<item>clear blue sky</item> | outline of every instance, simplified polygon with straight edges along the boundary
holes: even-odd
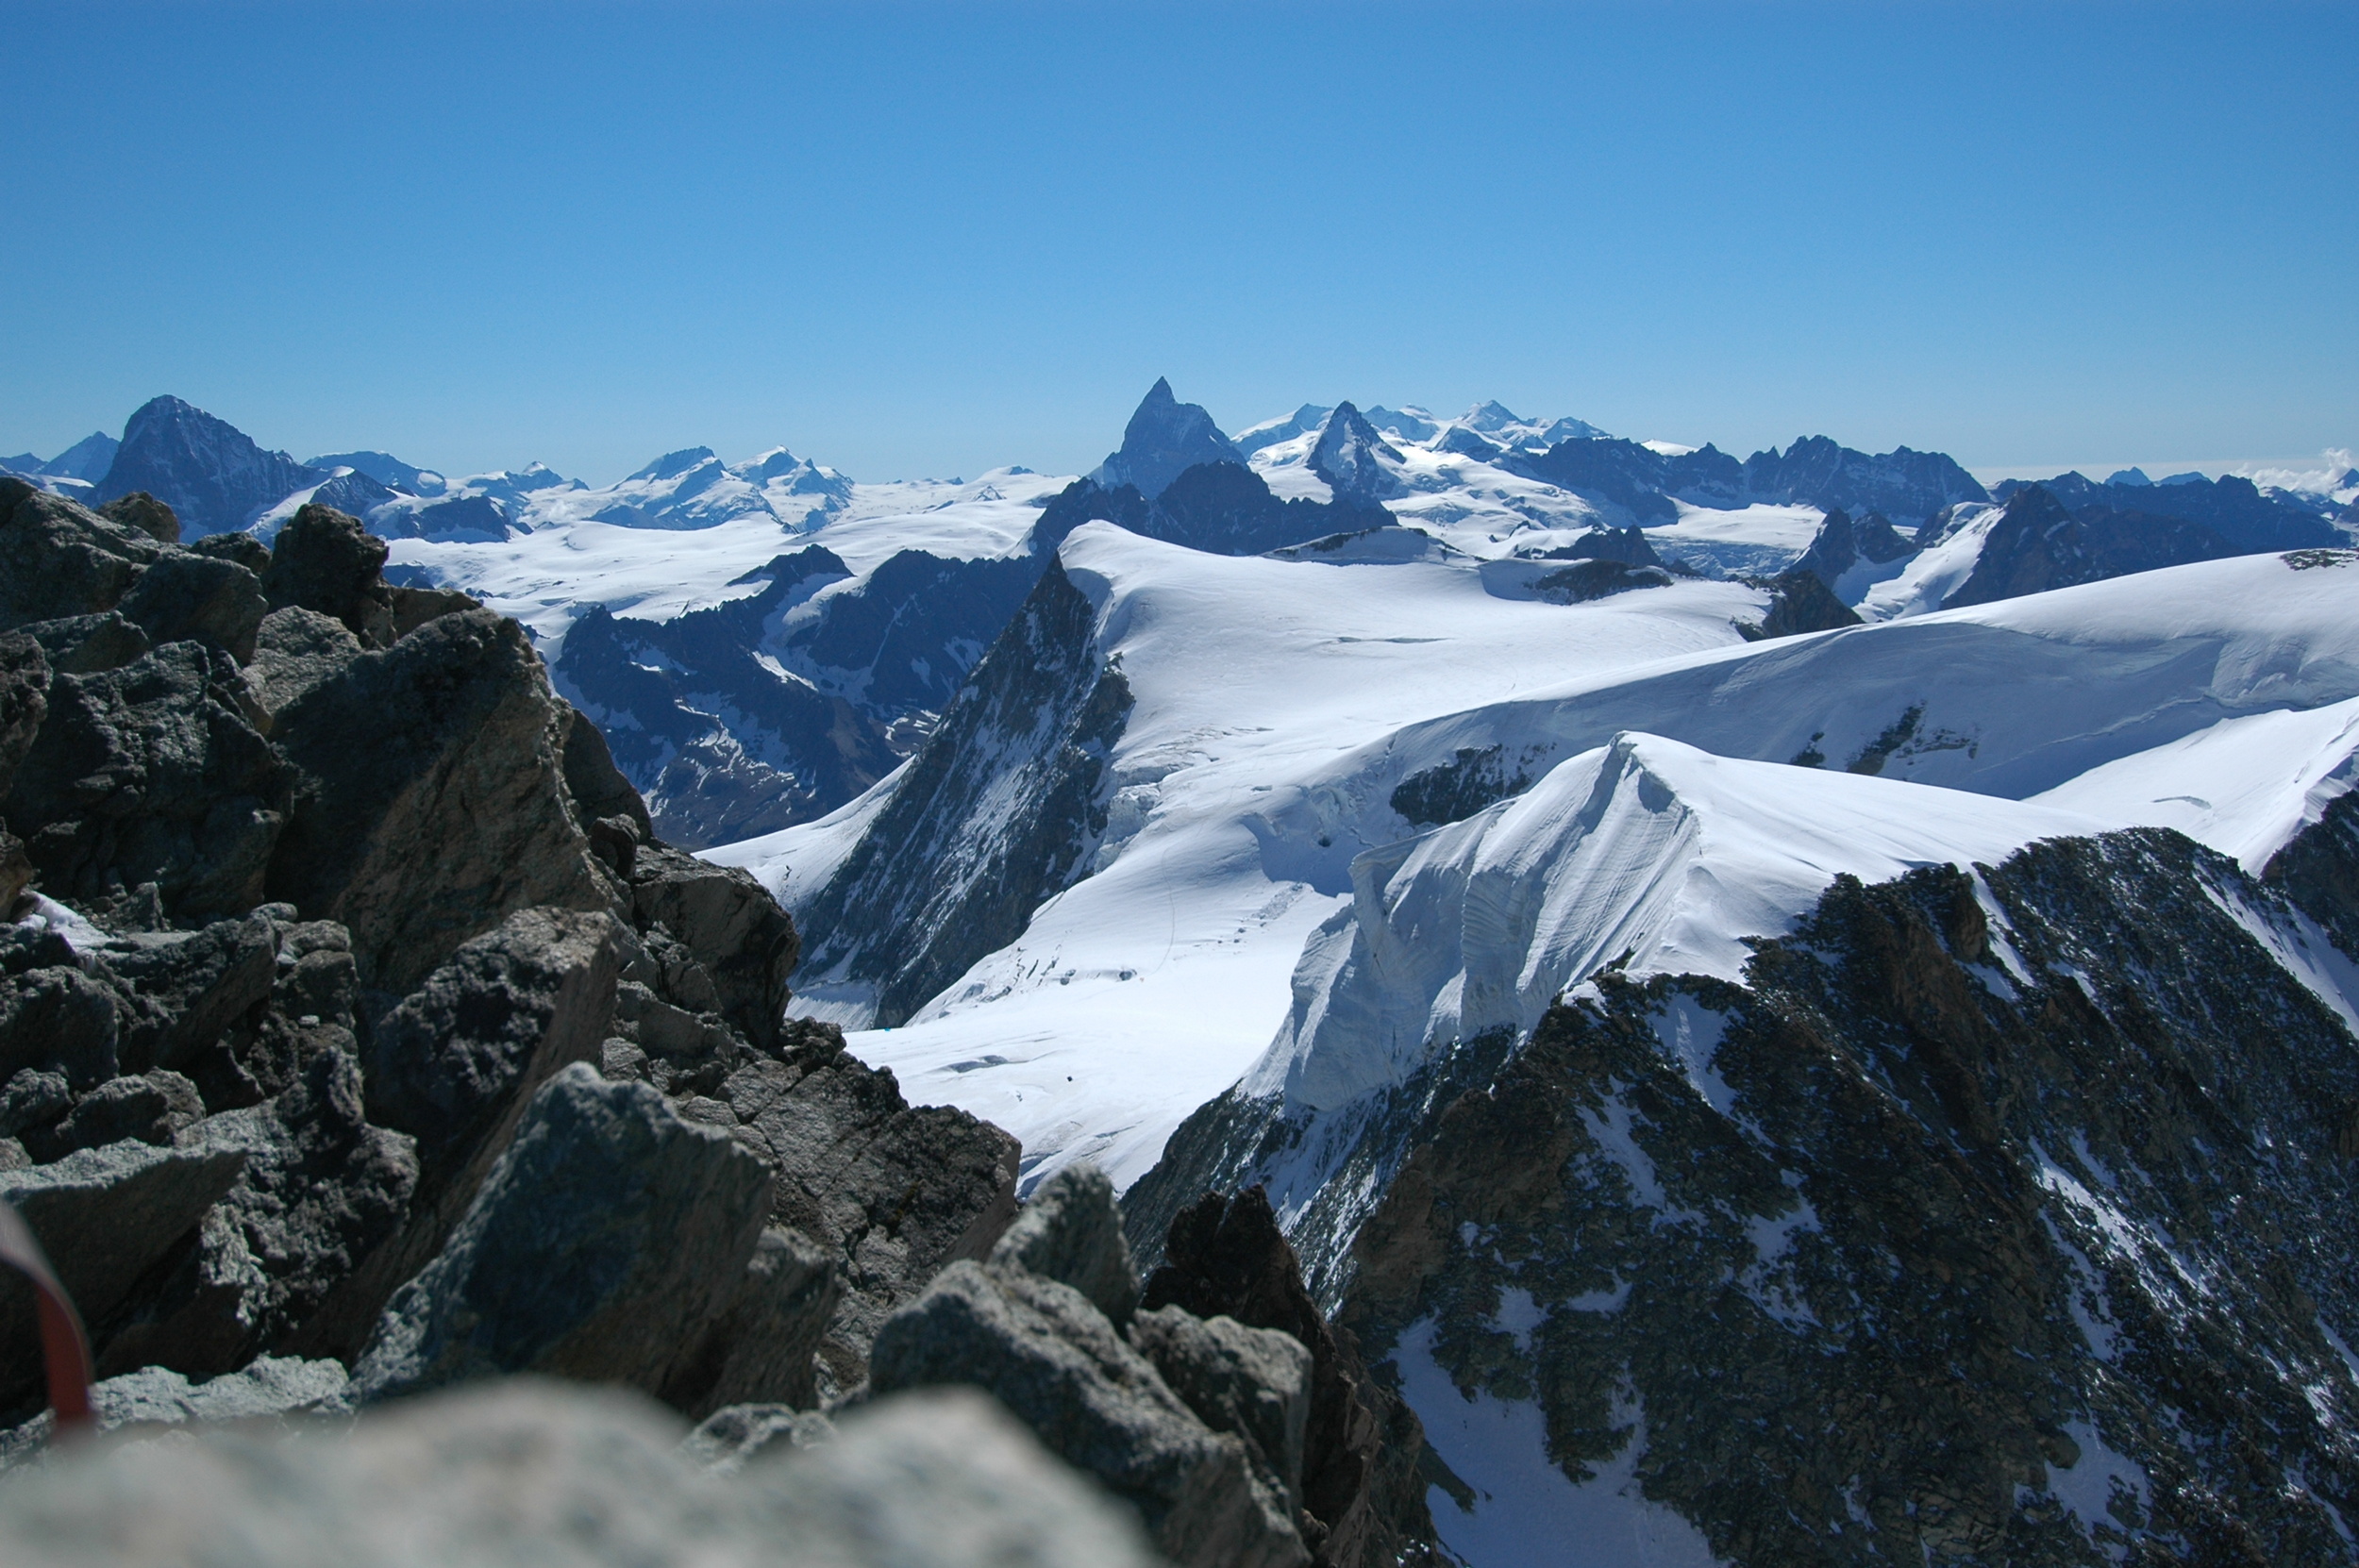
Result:
[[[1941,447],[1973,467],[2298,456],[2359,442],[2359,6],[1978,5],[1307,6],[256,5],[0,4],[0,178],[9,227],[0,259],[0,452],[51,452],[168,390],[297,455],[367,444],[453,472],[542,460],[602,482],[671,447],[709,443],[732,459],[778,442],[864,477],[1089,465],[1159,373],[1232,429],[1306,400],[1509,406],[1740,452],[1820,430],[1856,445]]]

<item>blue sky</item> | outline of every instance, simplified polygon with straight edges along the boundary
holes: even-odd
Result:
[[[0,450],[51,453],[161,391],[179,393],[296,456],[367,444],[457,472],[540,459],[601,482],[682,444],[739,457],[778,442],[866,478],[1092,464],[1157,374],[1234,428],[1312,399],[1462,407],[1477,399],[1739,452],[1823,430],[1855,446],[1944,448],[1977,469],[2293,458],[2359,442],[2359,112],[2350,88],[2359,7],[2245,5],[1021,6],[1,4],[0,177],[11,221],[0,256]]]

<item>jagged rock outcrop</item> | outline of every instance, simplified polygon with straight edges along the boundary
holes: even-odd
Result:
[[[2145,514],[2093,510],[2077,517],[2039,485],[2015,491],[1989,532],[1968,579],[1943,601],[1943,609],[1980,604],[2194,561],[2218,559],[2238,553],[2229,542],[2202,524]]]
[[[167,547],[142,531],[42,491],[20,479],[0,475],[0,629],[11,629],[36,622],[94,613],[114,608],[147,565],[162,558]]]
[[[19,767],[0,814],[25,842],[50,895],[102,909],[124,904],[144,884],[155,883],[163,911],[187,919],[243,912],[263,900],[266,873],[293,804],[293,775],[258,727],[266,721],[229,654],[192,641],[165,643],[119,669],[51,679],[40,733]]]
[[[1125,1335],[1180,1397],[1212,1430],[1234,1434],[1246,1443],[1249,1456],[1280,1490],[1300,1524],[1305,1441],[1310,1411],[1313,1360],[1310,1351],[1287,1332],[1248,1327],[1225,1315],[1203,1320],[1175,1305],[1135,1315]]]
[[[1133,703],[1125,678],[1096,651],[1092,605],[1053,562],[907,771],[862,841],[804,910],[804,923],[818,934],[809,968],[829,980],[873,986],[877,1021],[895,1026],[982,956],[1012,940],[1042,901],[1081,876],[1106,820],[1102,788],[1108,757]]]
[[[1768,640],[1860,625],[1860,617],[1833,594],[1826,580],[1815,572],[1795,567],[1768,581],[1771,598],[1766,613],[1758,625],[1738,624],[1738,631],[1749,641]]]
[[[2004,504],[2028,488],[2041,488],[2076,517],[2094,522],[2104,512],[2120,513],[2131,519],[2168,518],[2200,525],[2227,542],[2233,553],[2270,553],[2295,549],[2333,547],[2349,542],[2331,515],[2333,503],[2322,496],[2304,497],[2284,491],[2264,492],[2250,479],[2235,474],[2210,479],[2199,474],[2181,475],[2160,484],[2132,482],[2119,475],[2100,485],[2075,472],[2041,481],[2006,480],[1995,488],[1992,498]]]
[[[1690,452],[1660,452],[1636,442],[1597,437],[1564,440],[1544,451],[1500,454],[1510,469],[1596,499],[1636,521],[1672,523],[1679,516],[1675,497],[1715,507],[1741,507],[1749,503],[1799,504],[1919,522],[1954,504],[1989,501],[1989,493],[1948,456],[1901,448],[1879,456],[1857,452],[1822,436],[1799,439],[1782,452],[1771,447],[1740,461],[1710,445]]]
[[[761,1163],[725,1133],[680,1118],[660,1093],[644,1084],[610,1081],[577,1061],[543,1085],[466,1215],[430,1264],[396,1293],[355,1369],[356,1394],[363,1401],[386,1399],[494,1374],[531,1371],[661,1390],[696,1347],[700,1331],[728,1307],[761,1234],[771,1185]]]
[[[1196,1568],[1295,1564],[1309,1560],[1281,1493],[1262,1481],[1241,1440],[1209,1429],[1078,1291],[1012,1265],[960,1262],[944,1271],[925,1294],[884,1324],[871,1354],[871,1387],[880,1393],[946,1383],[972,1383],[993,1393],[1059,1454],[1138,1508],[1160,1549],[1177,1563]]]
[[[142,491],[169,506],[190,535],[205,535],[243,528],[262,510],[294,492],[328,481],[330,474],[297,463],[288,454],[265,451],[234,426],[177,398],[161,395],[133,412],[105,476],[97,481],[92,499],[103,504]]]
[[[623,893],[594,854],[564,784],[564,715],[521,627],[486,609],[439,616],[386,649],[365,651],[277,712],[273,736],[301,777],[292,816],[270,869],[269,891],[310,917],[347,925],[364,984],[394,993],[407,990],[462,942],[525,907],[614,909]]]
[[[360,1067],[347,1047],[327,1043],[302,1062],[293,1082],[267,1103],[209,1116],[176,1134],[176,1148],[240,1160],[238,1177],[206,1212],[190,1248],[168,1272],[149,1280],[117,1324],[94,1335],[102,1377],[158,1364],[198,1378],[228,1373],[265,1352],[282,1353],[306,1338],[356,1268],[397,1233],[417,1180],[417,1163],[409,1139],[366,1122]]]
[[[1018,1268],[1076,1289],[1119,1330],[1126,1327],[1137,1304],[1140,1287],[1112,1182],[1099,1166],[1086,1162],[1069,1165],[1041,1185],[990,1253],[993,1264]]]
[[[908,1395],[848,1415],[827,1443],[726,1472],[709,1472],[683,1449],[678,1418],[624,1392],[517,1379],[403,1403],[339,1427],[277,1435],[200,1432],[185,1443],[82,1447],[52,1458],[24,1483],[0,1487],[0,1556],[24,1568],[176,1568],[191,1562],[237,1562],[249,1568],[310,1568],[327,1560],[360,1568],[509,1568],[525,1557],[552,1568],[608,1568],[619,1560],[659,1568],[1156,1568],[1160,1561],[1127,1510],[1061,1465],[990,1400],[963,1390]]]
[[[261,583],[273,611],[297,607],[336,619],[366,647],[385,648],[396,641],[393,592],[380,576],[390,548],[383,540],[366,532],[358,519],[315,500],[299,509],[273,541],[271,562]]]
[[[888,1314],[921,1292],[947,1262],[986,1256],[1016,1212],[1014,1189],[1021,1146],[1009,1134],[961,1110],[907,1105],[891,1073],[868,1068],[845,1050],[841,1031],[830,1026],[795,1020],[784,1030],[780,1058],[757,1059],[734,1070],[710,1094],[688,1100],[687,1112],[734,1132],[774,1174],[771,1222],[814,1241],[833,1256],[840,1290],[819,1346],[814,1386],[823,1399],[850,1393],[866,1380],[869,1343]],[[610,1072],[629,1069],[610,1052]]]
[[[1425,1500],[1424,1439],[1418,1419],[1395,1393],[1371,1378],[1350,1334],[1330,1325],[1305,1289],[1298,1260],[1258,1185],[1230,1199],[1209,1193],[1172,1221],[1161,1263],[1146,1281],[1143,1301],[1147,1311],[1176,1306],[1201,1319],[1229,1318],[1246,1327],[1280,1330],[1310,1350],[1313,1365],[1302,1452],[1301,1506],[1316,1526],[1308,1532],[1320,1564],[1371,1568],[1379,1564],[1441,1562]]]
[[[1128,485],[1151,501],[1162,494],[1181,474],[1201,464],[1244,464],[1245,459],[1200,406],[1178,403],[1166,378],[1159,377],[1127,424],[1122,445],[1089,476],[1109,491]]]
[[[1831,591],[1836,590],[1842,576],[1862,560],[1877,566],[1886,564],[1914,553],[1918,545],[1899,533],[1881,513],[1870,513],[1856,521],[1839,507],[1830,510],[1804,553],[1789,570],[1813,574]]]

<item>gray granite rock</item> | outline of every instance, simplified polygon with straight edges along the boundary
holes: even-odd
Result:
[[[1119,1329],[1127,1325],[1139,1298],[1140,1287],[1111,1178],[1095,1163],[1079,1163],[1066,1167],[1037,1189],[993,1249],[991,1262],[1024,1268],[1035,1275],[1069,1285],[1088,1299]]]
[[[54,1163],[0,1173],[0,1199],[14,1205],[33,1232],[94,1336],[104,1336],[144,1276],[166,1259],[241,1175],[246,1159],[243,1150],[159,1148],[136,1141],[75,1153]],[[11,1271],[0,1276],[0,1410],[13,1407],[39,1388],[42,1363],[29,1288]]]
[[[95,1383],[91,1393],[99,1432],[230,1423],[267,1423],[284,1429],[292,1418],[334,1418],[351,1414],[346,1370],[337,1361],[264,1357],[239,1371],[194,1382],[169,1369],[151,1367]],[[54,1430],[53,1413],[45,1410],[40,1416],[0,1435],[0,1471],[48,1457],[47,1443]]]
[[[712,1473],[727,1474],[742,1469],[747,1460],[766,1453],[775,1457],[787,1450],[811,1448],[834,1440],[837,1427],[828,1415],[777,1403],[736,1404],[714,1411],[682,1441],[681,1452]]]
[[[1052,1450],[1138,1508],[1159,1547],[1177,1563],[1206,1568],[1309,1562],[1286,1499],[1262,1483],[1241,1441],[1211,1430],[1079,1291],[1014,1268],[958,1262],[945,1269],[923,1296],[895,1313],[879,1329],[870,1355],[870,1388],[878,1394],[924,1386],[971,1384],[995,1395]]]
[[[274,715],[318,686],[342,675],[362,650],[360,642],[341,622],[332,617],[296,605],[274,609],[259,626],[254,656],[246,668],[247,678],[262,706]]]
[[[347,1432],[205,1430],[163,1441],[87,1445],[0,1484],[0,1558],[17,1568],[169,1568],[213,1562],[247,1568],[1160,1568],[1129,1511],[1050,1457],[989,1400],[962,1390],[903,1397],[846,1417],[835,1441],[714,1475],[682,1450],[678,1418],[629,1393],[514,1379],[367,1412]]]
[[[356,1383],[363,1400],[381,1400],[491,1374],[534,1371],[661,1390],[734,1297],[757,1245],[769,1202],[770,1178],[758,1161],[727,1134],[685,1121],[651,1087],[607,1081],[578,1061],[544,1084],[447,1245],[422,1273],[395,1293],[357,1367]]]
[[[242,664],[254,656],[258,627],[269,608],[256,575],[233,561],[173,550],[150,566],[115,607],[121,615],[139,626],[152,645],[192,639],[222,649]]]
[[[1213,1429],[1239,1435],[1278,1480],[1294,1509],[1301,1505],[1305,1438],[1312,1395],[1313,1356],[1298,1341],[1280,1330],[1248,1327],[1225,1315],[1203,1320],[1175,1305],[1135,1314],[1128,1326],[1128,1339],[1157,1369],[1168,1386]]]

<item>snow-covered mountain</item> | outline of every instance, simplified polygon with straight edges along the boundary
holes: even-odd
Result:
[[[1451,1474],[1433,1504],[1446,1539],[1476,1562],[1525,1561],[1537,1540],[1650,1540],[1678,1561],[1846,1561],[1852,1529],[1916,1560],[1939,1543],[2033,1539],[2017,1561],[2095,1562],[2114,1545],[2223,1529],[2277,1560],[2347,1560],[2332,1512],[2359,1470],[2342,1431],[2359,1407],[2347,1189],[2359,1060],[2359,849],[2349,792],[2359,764],[2359,556],[2343,548],[2226,558],[1781,641],[1746,641],[1772,590],[1695,577],[1568,604],[1514,591],[1557,564],[1429,548],[1213,557],[1095,522],[1071,532],[1031,602],[912,764],[831,818],[713,853],[783,890],[809,936],[800,1009],[859,1025],[855,1046],[923,1097],[948,1099],[1019,1133],[1028,1181],[1087,1156],[1131,1183],[1132,1229],[1151,1238],[1200,1192],[1265,1183],[1326,1301],[1388,1354]],[[1843,1475],[1797,1506],[1782,1477],[1819,1474],[1823,1428],[1757,1425],[1778,1410],[1849,1412]],[[2258,1473],[2215,1463],[2218,1445],[2265,1430],[2282,1446]],[[2001,1376],[1958,1383],[1956,1358],[2006,1355]],[[1918,1411],[1948,1424],[1936,1451],[1912,1448]],[[2289,1258],[2283,1236],[2334,1233]]]
[[[1392,1371],[1433,1439],[1434,1517],[1469,1561],[1828,1562],[2351,1561],[2359,1498],[2359,520],[2342,471],[2284,485],[2183,475],[1981,485],[1940,453],[1863,453],[1818,436],[1745,458],[1511,413],[1307,404],[1236,438],[1159,381],[1094,475],[868,485],[776,450],[737,465],[695,447],[600,488],[535,469],[454,479],[373,451],[296,465],[179,404],[142,422],[106,479],[139,468],[265,533],[303,497],[335,501],[390,538],[395,575],[466,590],[527,626],[560,692],[595,720],[668,836],[755,872],[796,912],[805,949],[795,1009],[839,1022],[916,1100],[954,1103],[1019,1135],[1027,1185],[1084,1158],[1114,1174],[1145,1251],[1201,1192],[1264,1183],[1321,1298]]]

